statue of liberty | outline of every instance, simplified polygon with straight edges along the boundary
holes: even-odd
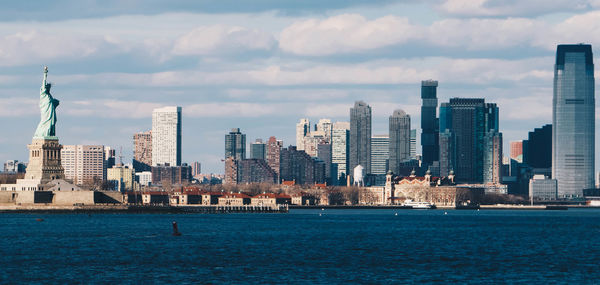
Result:
[[[56,135],[55,130],[56,120],[57,122],[56,113],[56,109],[59,104],[59,100],[53,98],[50,93],[51,84],[47,82],[47,78],[48,68],[44,66],[44,75],[42,85],[40,89],[40,101],[39,105],[40,107],[41,118],[33,138],[55,138]]]

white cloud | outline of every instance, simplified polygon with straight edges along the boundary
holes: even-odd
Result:
[[[214,26],[207,26],[199,27],[184,35],[175,40],[174,46],[172,52],[176,55],[203,55],[215,53],[232,52],[259,50],[270,50],[273,46],[275,42],[271,34],[255,29],[250,29],[238,26],[231,26],[216,25]]]
[[[386,16],[370,21],[361,15],[353,14],[345,14],[321,20],[311,19],[297,22],[286,28],[280,33],[279,45],[282,50],[301,55],[327,55],[331,54],[353,52],[384,47],[404,43],[410,40],[421,37],[420,27],[410,24],[407,18],[402,18],[394,16]]]
[[[443,13],[455,16],[513,16],[540,15],[550,13],[559,13],[581,11],[589,10],[597,4],[597,0],[554,0],[550,1],[544,0],[515,0],[511,1],[493,0],[445,0],[441,5],[437,5],[436,8]]]
[[[509,18],[507,19],[446,19],[434,22],[429,28],[427,37],[428,41],[438,46],[451,47],[464,47],[470,50],[491,50],[529,44],[531,40],[544,28],[544,24],[538,21],[524,18]]]
[[[184,87],[225,85],[229,88],[237,86],[276,86],[347,85],[413,84],[429,78],[437,79],[449,83],[480,84],[505,83],[509,82],[551,80],[553,61],[551,57],[530,58],[514,60],[507,60],[488,58],[460,59],[441,57],[429,57],[400,60],[376,60],[355,64],[324,64],[309,62],[302,64],[274,65],[249,69],[214,72],[194,71],[171,71],[152,73],[103,73],[92,75],[70,75],[56,76],[58,82],[65,85],[76,85],[80,84],[119,87],[125,86],[136,87]],[[249,94],[236,93],[233,97],[243,98]],[[343,93],[330,94],[344,97]],[[320,92],[323,96],[327,96],[327,92]]]
[[[26,64],[37,63],[42,64],[49,61],[54,62],[67,59],[78,59],[87,57],[97,53],[102,49],[107,47],[110,44],[103,38],[91,37],[71,34],[70,35],[42,32],[35,30],[20,32],[0,37],[0,66],[16,66]]]
[[[65,114],[71,116],[95,117],[114,118],[139,118],[150,117],[153,109],[163,106],[164,104],[155,103],[140,101],[103,100],[93,100],[71,101],[63,100],[61,106],[63,108]],[[62,113],[60,109],[58,114]]]

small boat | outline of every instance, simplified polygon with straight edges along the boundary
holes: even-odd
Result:
[[[403,206],[410,207],[413,209],[434,209],[437,207],[433,204],[428,202],[418,202],[410,200],[406,200],[403,205]]]

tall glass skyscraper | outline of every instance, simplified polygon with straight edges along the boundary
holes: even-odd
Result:
[[[484,157],[495,150],[490,148],[486,148],[485,137],[490,132],[498,132],[498,107],[493,103],[485,103],[485,100],[481,98],[451,98],[449,103],[442,103],[440,107],[440,117],[439,121],[440,131],[440,164],[441,174],[445,174],[451,170],[455,172],[457,181],[469,183],[480,183],[484,182]]]
[[[576,44],[574,45],[558,45],[554,73],[553,111],[552,152],[552,175],[558,182],[558,198],[564,198],[582,197],[584,188],[594,188],[595,144],[595,110],[594,69],[591,45],[585,44]]]
[[[437,161],[439,158],[439,150],[438,135],[439,127],[438,120],[436,116],[438,102],[437,97],[437,90],[438,82],[433,80],[425,80],[427,81],[422,81],[421,88],[422,107],[421,108],[421,125],[422,131],[421,135],[422,155],[422,160],[425,165],[431,165],[433,161]]]
[[[232,157],[236,160],[242,160],[246,159],[246,135],[240,132],[240,128],[233,128],[229,134],[225,135],[225,159]]]
[[[349,167],[348,172],[353,173],[354,168],[358,165],[363,166],[365,175],[371,173],[370,165],[371,167],[371,107],[366,103],[362,101],[357,101],[352,109],[350,109],[350,146]]]
[[[266,160],[266,143],[263,142],[262,139],[256,139],[256,141],[255,142],[250,144],[250,159],[259,159]]]

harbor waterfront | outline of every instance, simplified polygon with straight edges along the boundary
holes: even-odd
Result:
[[[598,231],[600,209],[570,209],[566,211],[533,211],[489,210],[474,211],[442,210],[423,211],[386,209],[376,210],[291,209],[286,215],[259,214],[197,215],[175,214],[54,214],[4,214],[0,220],[0,227],[4,233],[0,248],[3,257],[0,262],[4,272],[0,277],[0,283],[22,283],[26,282],[57,283],[83,281],[87,283],[247,283],[294,283],[303,282],[323,284],[356,283],[414,283],[418,282],[471,283],[493,282],[514,283],[568,282],[575,284],[592,283],[600,277],[595,260],[600,252]],[[178,223],[181,236],[171,236],[171,224],[174,220]]]

